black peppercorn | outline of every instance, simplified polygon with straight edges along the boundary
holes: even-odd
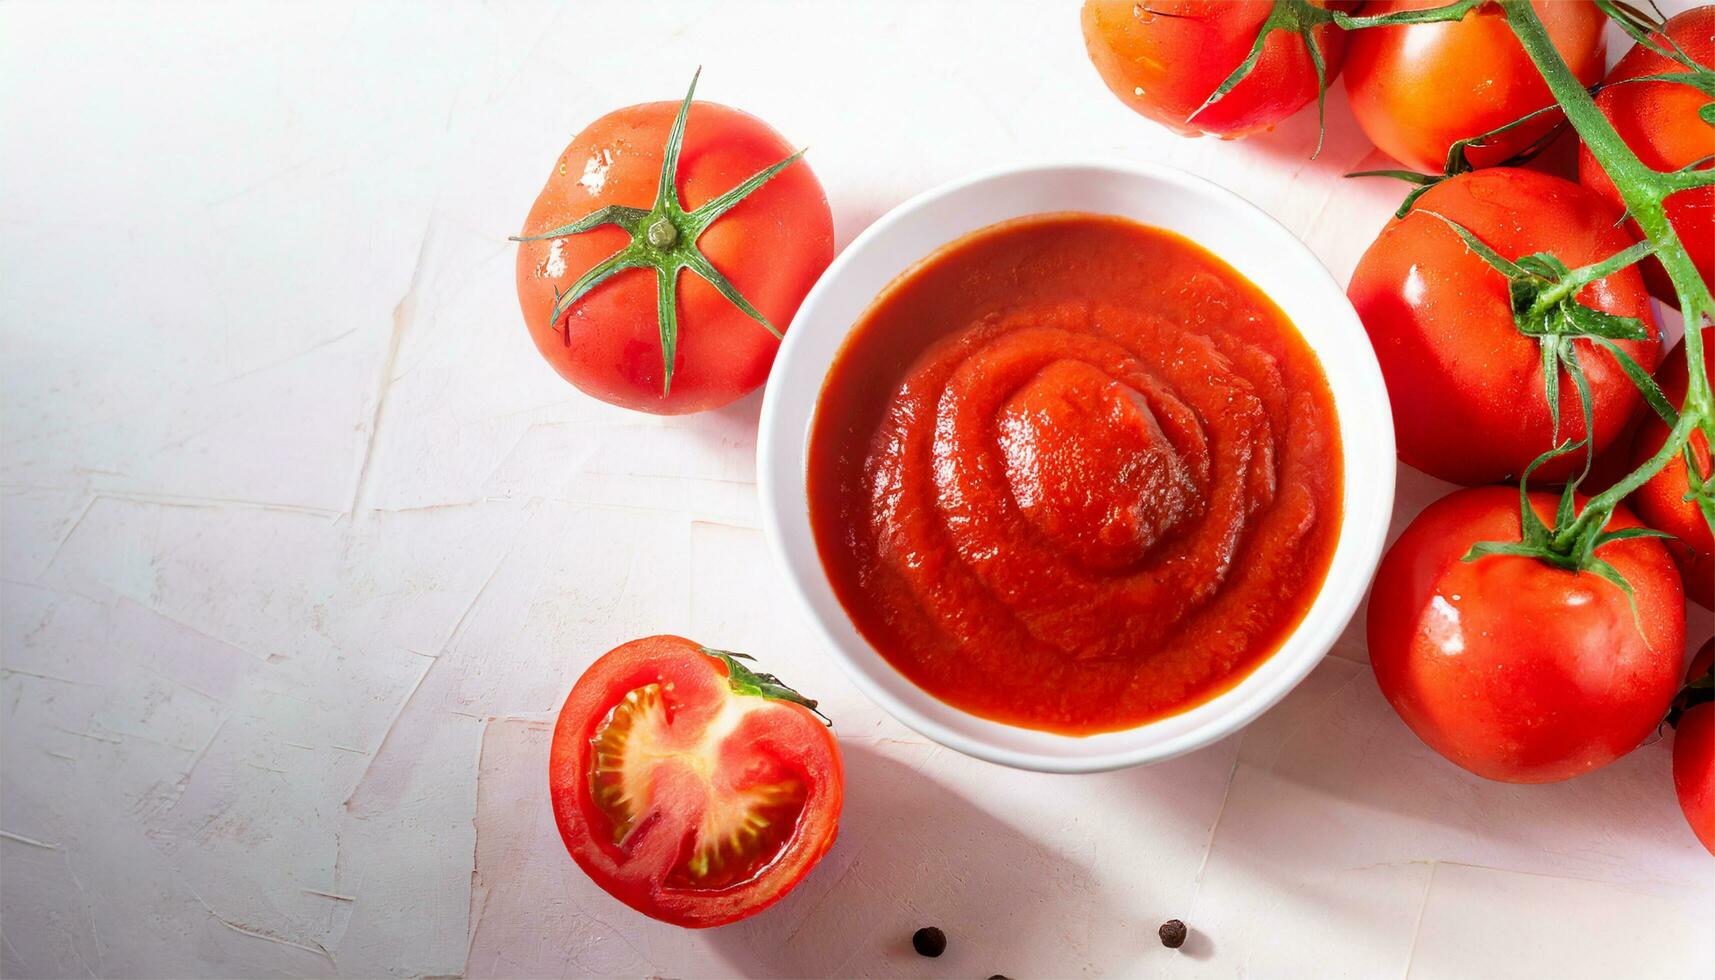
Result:
[[[916,930],[912,937],[912,944],[916,952],[922,956],[932,958],[941,956],[946,949],[947,941],[944,932],[936,927],[925,927]]]
[[[1167,948],[1176,949],[1182,946],[1188,936],[1188,929],[1182,921],[1177,919],[1171,919],[1161,925],[1158,932],[1161,943]]]

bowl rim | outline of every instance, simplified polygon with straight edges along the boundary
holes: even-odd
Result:
[[[1326,656],[1355,614],[1379,561],[1391,519],[1395,485],[1395,433],[1385,383],[1369,339],[1337,280],[1310,248],[1272,215],[1229,189],[1181,169],[1157,163],[1087,157],[990,167],[930,188],[899,203],[863,230],[843,249],[805,297],[782,342],[764,394],[758,430],[757,481],[763,530],[794,602],[851,683],[891,716],[924,736],[974,758],[1022,769],[1059,773],[1096,772],[1162,762],[1206,746],[1244,728],[1294,689]],[[844,608],[830,585],[808,522],[808,495],[803,467],[810,426],[828,371],[854,324],[845,324],[828,362],[817,367],[807,415],[800,419],[782,418],[785,393],[788,371],[810,334],[808,323],[841,279],[878,239],[935,203],[983,185],[1021,178],[1053,179],[1069,172],[1101,172],[1105,177],[1179,187],[1223,207],[1271,235],[1320,274],[1306,289],[1325,290],[1343,322],[1330,327],[1356,343],[1357,376],[1345,380],[1369,406],[1370,426],[1357,427],[1376,437],[1363,454],[1386,462],[1365,471],[1362,485],[1353,480],[1355,448],[1347,437],[1350,427],[1323,348],[1305,338],[1324,366],[1340,423],[1343,471],[1341,525],[1333,558],[1310,607],[1279,647],[1233,686],[1183,711],[1115,732],[1088,736],[1064,735],[995,722],[919,691],[957,715],[1075,747],[1108,736],[1135,733],[1197,711],[1208,715],[1192,728],[1160,741],[1106,751],[1062,754],[1009,748],[953,729],[896,696],[852,653],[819,611],[805,578],[816,578],[844,617]],[[807,540],[815,568],[809,576],[788,548],[786,523],[794,516]],[[1286,668],[1254,682],[1308,631],[1310,637]],[[1331,596],[1329,586],[1338,571],[1355,572],[1359,586]],[[909,270],[930,253],[902,257],[896,276]],[[917,686],[871,648],[874,659],[911,687]],[[942,245],[1007,218],[997,218],[949,236]],[[1360,499],[1368,524],[1354,525],[1354,494]],[[848,628],[866,648],[870,645],[847,620]],[[778,472],[794,460],[799,463],[790,474]],[[797,488],[783,498],[777,484]],[[1195,241],[1184,229],[1160,226]],[[1233,261],[1211,249],[1224,263]]]

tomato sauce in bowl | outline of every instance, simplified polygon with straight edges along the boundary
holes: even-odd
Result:
[[[1181,236],[1119,217],[1062,212],[1024,217],[978,230],[937,250],[887,286],[856,323],[825,377],[806,447],[809,523],[833,592],[863,637],[897,670],[931,695],[963,711],[1008,724],[1074,736],[1126,729],[1191,708],[1229,689],[1273,652],[1301,620],[1320,588],[1339,538],[1342,460],[1334,401],[1318,360],[1284,313],[1225,262]]]

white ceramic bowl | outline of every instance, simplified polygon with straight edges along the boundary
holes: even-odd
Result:
[[[1389,524],[1394,492],[1394,436],[1385,386],[1367,336],[1340,286],[1303,243],[1262,211],[1225,189],[1174,168],[1132,163],[1075,163],[1002,169],[962,179],[919,195],[887,213],[847,247],[808,295],[787,332],[766,389],[759,435],[758,479],[765,529],[792,585],[793,594],[849,676],[865,693],[903,723],[946,746],[994,763],[1052,772],[1094,771],[1161,761],[1211,743],[1244,727],[1285,695],[1318,663],[1348,623],[1374,572]],[[826,577],[809,524],[805,473],[808,430],[823,380],[847,333],[881,289],[916,261],[969,232],[1017,216],[1060,210],[1114,214],[1177,232],[1213,252],[1260,288],[1285,312],[1317,354],[1329,380],[1341,429],[1344,459],[1343,523],[1327,580],[1304,619],[1280,649],[1231,690],[1188,711],[1126,730],[1079,737],[1021,728],[981,718],[940,701],[905,678],[871,647],[849,620]]]

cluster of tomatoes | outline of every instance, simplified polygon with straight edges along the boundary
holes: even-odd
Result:
[[[1530,257],[1552,256],[1561,274],[1606,260],[1638,244],[1618,192],[1589,149],[1582,146],[1575,180],[1513,165],[1547,142],[1564,116],[1498,7],[1479,5],[1457,20],[1347,30],[1316,13],[1331,7],[1368,18],[1443,5],[1443,0],[1300,4],[1090,1],[1082,12],[1086,43],[1109,88],[1135,110],[1182,132],[1238,137],[1271,127],[1319,98],[1327,81],[1342,73],[1353,113],[1377,148],[1417,172],[1428,189],[1386,227],[1359,262],[1348,288],[1388,383],[1401,460],[1427,473],[1467,487],[1431,505],[1384,556],[1367,613],[1370,657],[1382,690],[1413,731],[1444,756],[1483,777],[1516,782],[1562,781],[1614,761],[1656,732],[1686,681],[1688,701],[1708,700],[1708,648],[1687,679],[1682,672],[1686,601],[1715,603],[1711,530],[1678,457],[1615,510],[1591,556],[1604,575],[1485,545],[1547,536],[1567,523],[1560,496],[1536,489],[1575,482],[1570,508],[1656,454],[1669,434],[1630,373],[1651,372],[1668,403],[1683,404],[1688,380],[1684,346],[1665,358],[1648,291],[1673,304],[1673,286],[1653,259],[1592,279],[1536,330],[1521,315],[1519,282],[1531,283]],[[1598,86],[1596,103],[1643,163],[1661,172],[1708,165],[1715,148],[1707,88],[1675,80],[1632,80],[1682,70],[1681,65],[1640,43],[1603,78],[1605,13],[1592,2],[1541,2],[1532,4],[1562,60],[1584,86]],[[1676,714],[1676,781],[1687,817],[1705,845],[1715,850],[1709,706]],[[1715,282],[1715,189],[1703,186],[1667,198],[1668,216],[1706,282]],[[1715,6],[1673,17],[1657,37],[1705,67],[1715,65]],[[1563,443],[1575,448],[1549,457],[1530,473],[1532,523],[1513,487],[1544,453]],[[1703,476],[1710,474],[1709,446],[1701,431],[1691,441]],[[1234,69],[1252,53],[1256,62],[1232,85]],[[1642,526],[1673,535],[1665,540],[1631,530]]]
[[[1676,726],[1673,779],[1692,829],[1715,853],[1715,705],[1710,705],[1710,641],[1681,683],[1687,600],[1715,603],[1710,522],[1696,497],[1712,466],[1703,434],[1595,529],[1586,552],[1559,564],[1530,551],[1568,526],[1581,501],[1663,447],[1670,430],[1645,404],[1684,404],[1689,378],[1684,347],[1665,357],[1647,292],[1675,301],[1663,269],[1608,261],[1639,246],[1614,184],[1586,149],[1574,180],[1516,166],[1553,137],[1562,121],[1553,96],[1500,12],[1478,0],[1460,0],[1459,19],[1362,26],[1355,21],[1446,5],[1438,0],[1149,0],[1086,0],[1081,19],[1091,60],[1112,91],[1137,111],[1182,133],[1239,137],[1269,128],[1309,105],[1342,72],[1356,119],[1378,148],[1417,172],[1420,188],[1360,261],[1349,289],[1389,385],[1401,459],[1429,474],[1466,486],[1424,510],[1383,558],[1367,618],[1371,659],[1382,690],[1413,731],[1445,757],[1481,776],[1524,783],[1566,779],[1614,761],[1668,721]],[[828,199],[807,164],[760,119],[687,95],[683,101],[625,107],[590,124],[565,150],[526,221],[516,270],[521,307],[537,348],[563,377],[590,395],[627,408],[669,415],[711,409],[743,396],[766,380],[782,329],[833,257]],[[810,701],[738,655],[675,637],[652,637],[616,647],[582,675],[562,710],[553,740],[549,782],[558,825],[574,859],[606,891],[646,914],[685,926],[713,926],[750,916],[785,896],[833,844],[844,790],[839,748]],[[1659,171],[1708,166],[1714,145],[1708,87],[1655,78],[1678,67],[1643,43],[1603,78],[1605,13],[1593,2],[1532,3],[1558,53],[1643,163]],[[1715,188],[1698,187],[1668,199],[1667,214],[1706,283],[1715,257]],[[1677,16],[1655,37],[1702,66],[1715,65],[1715,6]],[[1531,488],[1570,484],[1560,496]]]

